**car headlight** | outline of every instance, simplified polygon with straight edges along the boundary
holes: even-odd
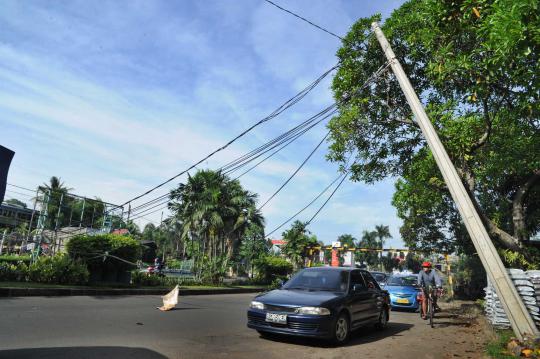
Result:
[[[301,307],[295,310],[297,314],[316,315],[330,315],[330,310],[326,308],[320,307]]]
[[[252,301],[250,304],[250,308],[262,310],[264,309],[264,304],[260,302],[256,301]]]

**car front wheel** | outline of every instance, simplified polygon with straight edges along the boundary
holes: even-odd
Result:
[[[346,313],[341,313],[337,319],[334,326],[333,341],[336,345],[341,345],[345,343],[349,340],[350,334],[350,326],[349,319]]]
[[[381,310],[378,321],[376,325],[376,328],[380,330],[384,330],[387,326],[389,318],[388,311],[384,306]]]

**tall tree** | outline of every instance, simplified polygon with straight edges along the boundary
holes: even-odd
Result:
[[[181,235],[182,241],[196,241],[200,243],[198,247],[207,257],[212,258],[219,256],[225,256],[231,260],[234,249],[238,247],[242,236],[250,225],[257,225],[263,227],[264,219],[260,211],[256,209],[257,196],[242,188],[238,180],[232,180],[223,173],[209,170],[200,170],[193,176],[188,176],[187,182],[171,192],[169,207],[175,217],[182,222],[183,229]]]
[[[383,249],[384,248],[385,240],[392,237],[389,230],[389,226],[380,225],[376,225],[375,227],[375,231],[379,240],[378,244],[379,248]]]
[[[317,240],[315,236],[311,236],[306,223],[296,220],[291,226],[291,228],[283,232],[282,235],[286,243],[282,248],[282,252],[292,263],[295,270],[304,266],[306,259],[309,255],[308,248],[310,246],[314,246],[318,244]]]
[[[356,247],[355,246],[355,242],[356,244],[357,239],[350,234],[341,234],[337,239],[341,244],[342,246],[346,246],[350,248]]]
[[[23,208],[27,208],[27,204],[19,200],[14,198],[10,198],[3,202],[10,205],[17,206]]]
[[[422,99],[427,113],[439,134],[491,237],[498,247],[514,251],[531,259],[535,252],[528,239],[540,230],[540,74],[540,18],[537,2],[527,0],[505,1],[496,0],[460,1],[411,0],[400,7],[387,19],[382,27],[413,86]],[[400,231],[403,239],[411,247],[442,250],[472,250],[469,239],[436,164],[394,76],[387,72],[371,86],[359,88],[383,63],[383,56],[377,40],[370,33],[370,24],[379,17],[358,20],[348,33],[338,54],[341,65],[333,81],[334,97],[339,100],[353,93],[351,100],[340,106],[340,114],[330,121],[331,137],[330,160],[344,163],[350,154],[357,151],[356,162],[351,168],[351,179],[371,183],[390,177],[398,177],[393,201],[404,224]]]
[[[379,248],[378,244],[377,235],[377,231],[363,231],[362,237],[358,243],[358,247],[366,249],[375,249]],[[372,251],[355,251],[355,260],[363,263],[367,263],[369,266],[374,267],[379,263],[378,252]]]
[[[243,261],[251,278],[253,277],[254,268],[256,261],[268,255],[270,251],[271,245],[265,238],[263,228],[257,225],[251,225],[244,233],[239,251],[239,254]]]

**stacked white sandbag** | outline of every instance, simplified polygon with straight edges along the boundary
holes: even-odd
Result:
[[[484,289],[486,293],[485,300],[485,311],[487,320],[495,327],[504,329],[510,327],[510,323],[504,311],[493,286],[488,282],[488,286]]]
[[[540,271],[533,271],[525,272],[520,269],[508,269],[508,272],[514,284],[524,303],[536,324],[536,325],[540,327],[540,309],[538,305],[540,302],[538,299],[540,292]],[[488,286],[484,289],[486,293],[486,297],[485,310],[487,319],[491,322],[492,325],[498,328],[506,328],[510,327],[510,323],[503,309],[499,299],[492,284],[488,281]],[[536,288],[532,280],[532,275],[534,275],[538,284]]]
[[[526,272],[533,286],[534,292],[534,296],[536,300],[536,304],[535,316],[533,313],[533,318],[534,318],[537,326],[540,327],[540,270],[531,270]]]

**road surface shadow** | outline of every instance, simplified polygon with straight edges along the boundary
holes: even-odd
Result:
[[[167,357],[157,352],[144,348],[116,347],[108,347],[102,346],[100,347],[63,347],[41,348],[16,349],[10,350],[0,350],[0,359],[66,359],[70,358],[83,359],[99,359],[103,358],[126,359],[167,359]]]
[[[163,312],[174,311],[193,310],[203,309],[204,308],[196,307],[177,307],[170,309]],[[156,307],[156,309],[159,309],[159,307]]]
[[[401,336],[401,332],[411,329],[415,325],[404,323],[388,323],[387,329],[380,331],[372,327],[366,327],[358,329],[351,333],[350,341],[344,346],[347,347],[378,341],[388,337],[397,336]],[[303,346],[319,347],[324,348],[330,348],[335,346],[329,341],[311,338],[298,337],[267,333],[261,336],[266,339],[278,342]]]

